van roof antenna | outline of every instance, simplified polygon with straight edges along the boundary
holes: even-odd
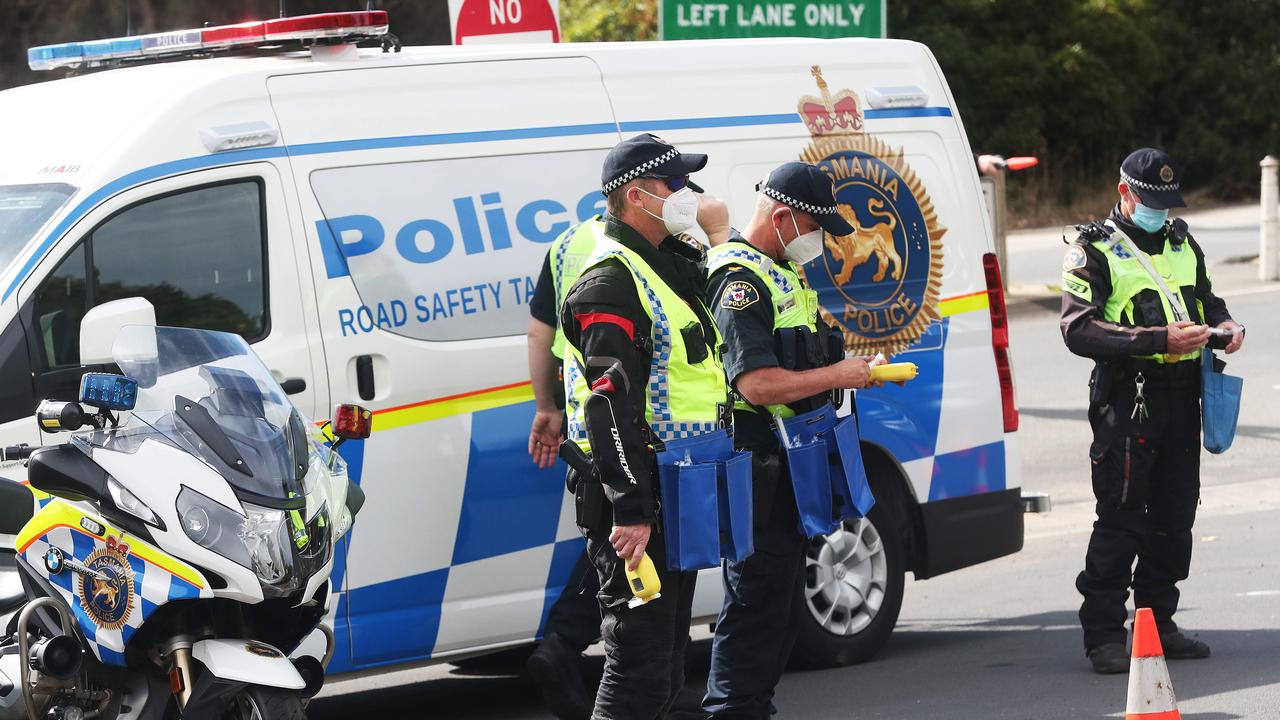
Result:
[[[286,0],[279,0],[279,17],[283,18],[287,16],[286,4]]]
[[[125,36],[132,36],[134,33],[132,22],[131,10],[130,5],[130,0],[125,0],[124,6],[125,6],[126,25]]]

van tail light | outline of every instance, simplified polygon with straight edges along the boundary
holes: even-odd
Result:
[[[1009,346],[1009,329],[1000,268],[996,254],[987,253],[982,256],[989,301],[989,311],[992,328],[992,344],[999,381],[1003,415],[1004,432],[1016,432],[1019,426],[1019,414],[1015,399],[1014,384]]]

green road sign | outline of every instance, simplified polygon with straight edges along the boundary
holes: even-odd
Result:
[[[826,38],[853,37],[886,37],[886,0],[869,0],[850,2],[811,0],[730,0],[723,2],[707,2],[692,0],[660,0],[660,33],[663,40],[797,36]]]

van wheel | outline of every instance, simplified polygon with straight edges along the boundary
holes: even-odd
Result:
[[[897,621],[904,592],[904,552],[890,496],[875,505],[867,518],[846,519],[841,530],[811,541],[806,558],[805,580],[799,603],[798,635],[792,659],[798,667],[819,668],[848,665],[863,662],[874,656],[887,641]]]

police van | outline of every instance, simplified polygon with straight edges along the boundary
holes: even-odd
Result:
[[[369,501],[335,565],[329,615],[338,640],[331,673],[462,658],[534,642],[583,549],[560,468],[538,471],[525,452],[533,406],[526,361],[527,308],[548,244],[570,227],[605,210],[598,179],[603,155],[623,137],[646,131],[711,160],[695,180],[728,203],[738,227],[751,216],[755,183],[777,164],[802,157],[831,173],[855,236],[827,239],[823,256],[803,269],[829,321],[843,329],[850,353],[887,352],[919,366],[919,377],[904,386],[860,391],[855,403],[876,509],[810,548],[798,659],[817,666],[862,661],[883,644],[896,622],[907,572],[924,579],[1018,551],[1023,539],[1016,409],[1000,276],[974,162],[954,99],[928,48],[897,40],[778,40],[398,48],[387,33],[385,12],[304,17],[31,49],[31,65],[67,76],[0,94],[0,445],[43,442],[32,416],[37,399],[73,396],[89,359],[80,357],[79,329],[87,311],[130,297],[148,299],[160,324],[232,331],[247,339],[303,412],[322,418],[336,402],[357,402],[374,410],[373,435],[342,449]],[[700,623],[716,617],[723,593],[717,571],[706,572],[694,609]],[[20,482],[24,468],[8,461],[1,474]]]

